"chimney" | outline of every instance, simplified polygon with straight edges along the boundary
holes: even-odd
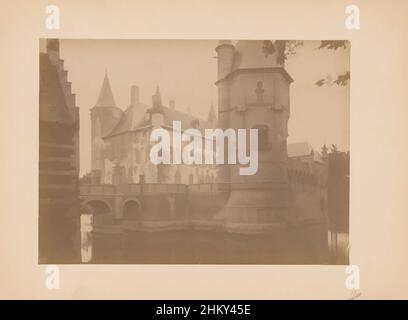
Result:
[[[152,97],[152,106],[149,111],[151,115],[151,124],[155,127],[159,127],[163,125],[164,121],[163,107],[162,104],[160,91],[159,87],[157,87],[156,92]]]
[[[169,106],[171,110],[175,110],[175,100],[170,100],[169,102]]]
[[[133,106],[134,106],[139,103],[139,87],[135,85],[133,85],[132,87],[131,85],[130,96],[130,105]]]

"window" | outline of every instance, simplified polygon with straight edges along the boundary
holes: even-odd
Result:
[[[266,125],[265,125],[256,125],[258,126],[254,126],[253,129],[258,129],[258,150],[261,151],[265,151],[269,150],[268,128]]]
[[[257,101],[259,102],[263,102],[263,97],[264,99],[263,95],[265,90],[264,89],[263,83],[262,81],[258,81],[257,84],[257,86],[255,90],[255,93],[257,97]]]

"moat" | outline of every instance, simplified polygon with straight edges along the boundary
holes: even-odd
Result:
[[[312,227],[301,230],[290,230],[286,233],[254,235],[242,235],[210,231],[182,230],[151,232],[122,232],[114,233],[88,232],[86,241],[82,244],[82,255],[84,263],[107,264],[348,264],[345,259],[334,261],[330,253],[328,242],[322,241],[323,235]]]

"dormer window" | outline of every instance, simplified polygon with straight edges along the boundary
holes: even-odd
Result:
[[[265,90],[264,89],[264,85],[262,81],[258,81],[257,84],[255,91],[256,96],[257,98],[257,102],[263,102],[264,98],[263,95]]]

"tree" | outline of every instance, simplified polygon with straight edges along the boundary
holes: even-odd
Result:
[[[276,52],[277,52],[277,62],[282,63],[286,60],[292,55],[296,54],[297,48],[304,45],[304,41],[284,40],[279,40],[273,41],[269,40],[265,40],[263,44],[263,52],[265,53],[265,57]],[[334,84],[340,86],[344,86],[348,85],[350,78],[350,72],[348,69],[346,72],[338,75],[335,80],[330,79],[329,77],[320,79],[314,84],[320,87],[326,84],[330,86]],[[318,49],[335,50],[342,49],[346,49],[349,44],[347,40],[322,40],[317,48]]]
[[[337,153],[338,149],[336,144],[332,144],[331,148],[331,152],[333,153]]]

